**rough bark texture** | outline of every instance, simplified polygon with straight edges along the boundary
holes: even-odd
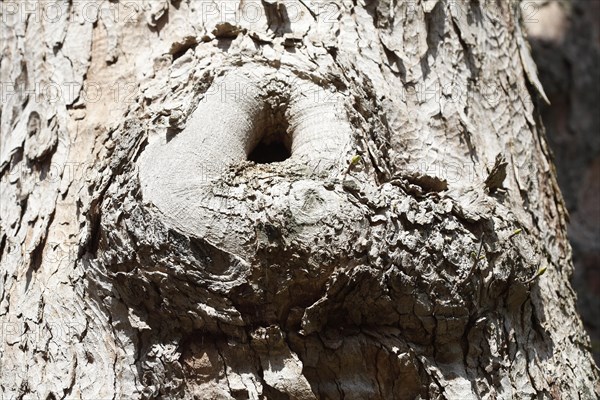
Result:
[[[583,0],[563,1],[553,0],[536,3],[535,8],[531,8],[532,20],[527,24],[534,57],[539,68],[540,78],[552,104],[541,106],[541,115],[548,132],[549,141],[555,157],[559,184],[562,189],[570,216],[569,237],[573,247],[573,258],[575,269],[573,284],[578,296],[577,304],[584,323],[592,339],[592,347],[596,362],[600,362],[600,137],[600,115],[597,110],[600,99],[600,23],[600,2]]]
[[[564,210],[535,103],[542,91],[522,30],[519,5],[502,2],[389,1],[325,3],[306,1],[177,1],[73,3],[3,3],[1,74],[11,95],[3,99],[0,120],[1,223],[0,230],[2,353],[0,385],[5,398],[392,399],[437,398],[456,399],[570,398],[593,399],[599,395],[598,379],[569,282],[572,266]],[[279,140],[292,155],[282,163],[258,164],[246,160],[258,142]],[[54,4],[60,18],[54,18],[47,4]]]

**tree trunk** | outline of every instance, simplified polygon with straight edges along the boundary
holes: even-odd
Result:
[[[600,100],[600,28],[600,2],[584,0],[561,1],[554,0],[537,3],[531,10],[536,14],[527,25],[532,54],[539,68],[540,79],[552,104],[540,106],[540,114],[547,130],[547,134],[557,168],[557,180],[564,194],[565,203],[570,216],[568,232],[573,251],[574,274],[572,280],[577,296],[577,304],[584,326],[591,338],[592,350],[596,364],[600,363],[600,255],[600,134],[600,115],[597,111]]]
[[[520,26],[528,10],[507,2],[387,1],[326,3],[300,0],[178,1],[155,0],[146,2],[2,2],[2,81],[1,138],[0,311],[2,326],[0,382],[4,398],[389,399],[547,399],[592,399],[599,395],[598,372],[589,354],[589,342],[574,308],[571,251],[566,236],[566,215],[535,102],[544,96]]]

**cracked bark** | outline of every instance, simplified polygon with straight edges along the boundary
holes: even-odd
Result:
[[[536,14],[533,23],[527,24],[533,55],[540,68],[540,77],[552,103],[541,108],[540,113],[547,128],[549,141],[557,167],[558,181],[565,195],[565,202],[570,215],[569,236],[573,249],[574,274],[573,285],[577,293],[577,303],[584,325],[591,337],[593,351],[596,363],[600,362],[600,294],[597,264],[599,259],[600,230],[598,224],[600,209],[597,205],[600,201],[599,177],[600,171],[600,141],[597,133],[600,128],[600,119],[595,110],[600,97],[600,81],[597,74],[600,63],[600,25],[593,16],[600,12],[600,3],[590,3],[583,0],[576,0],[571,2],[545,1],[529,11]]]
[[[589,341],[574,310],[574,294],[568,282],[572,267],[565,231],[565,213],[535,104],[541,91],[521,32],[518,7],[481,2],[458,3],[445,1],[344,3],[250,1],[225,3],[184,1],[123,4],[103,2],[95,14],[73,2],[61,20],[25,19],[7,7],[2,25],[2,79],[22,86],[2,103],[0,164],[1,216],[0,232],[2,348],[1,385],[5,397],[73,398],[396,399],[431,398],[592,398],[598,395],[598,373],[589,354]],[[246,159],[259,142],[279,141],[291,154],[285,161],[259,165]],[[26,89],[49,83],[70,84],[68,94],[53,102]],[[499,153],[507,161],[494,168]],[[102,94],[91,99],[92,88]]]

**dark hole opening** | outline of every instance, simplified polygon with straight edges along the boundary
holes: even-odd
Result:
[[[263,140],[257,144],[257,145],[248,156],[248,160],[260,164],[266,164],[283,161],[289,158],[291,154],[287,146],[282,141],[276,140],[267,142]]]

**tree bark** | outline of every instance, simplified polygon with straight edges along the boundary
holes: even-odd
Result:
[[[600,14],[600,3],[583,0],[568,1],[539,1],[531,10],[535,15],[527,26],[534,59],[539,67],[539,75],[551,104],[542,106],[540,110],[557,168],[557,179],[564,194],[565,203],[570,215],[568,230],[573,252],[574,274],[572,280],[577,296],[577,306],[585,327],[591,338],[592,350],[596,364],[600,363],[600,270],[597,266],[600,262],[600,138],[600,116],[597,112],[597,105],[600,101],[600,22],[594,17]]]
[[[1,269],[0,314],[2,325],[0,385],[5,398],[388,399],[514,399],[594,399],[600,394],[598,372],[589,353],[590,345],[574,307],[571,252],[566,236],[566,215],[536,104],[544,95],[520,25],[525,15],[516,3],[477,1],[366,2],[258,1],[155,1],[143,2],[2,2],[2,106],[0,118]],[[278,145],[286,160],[269,163],[251,161],[256,147]]]

